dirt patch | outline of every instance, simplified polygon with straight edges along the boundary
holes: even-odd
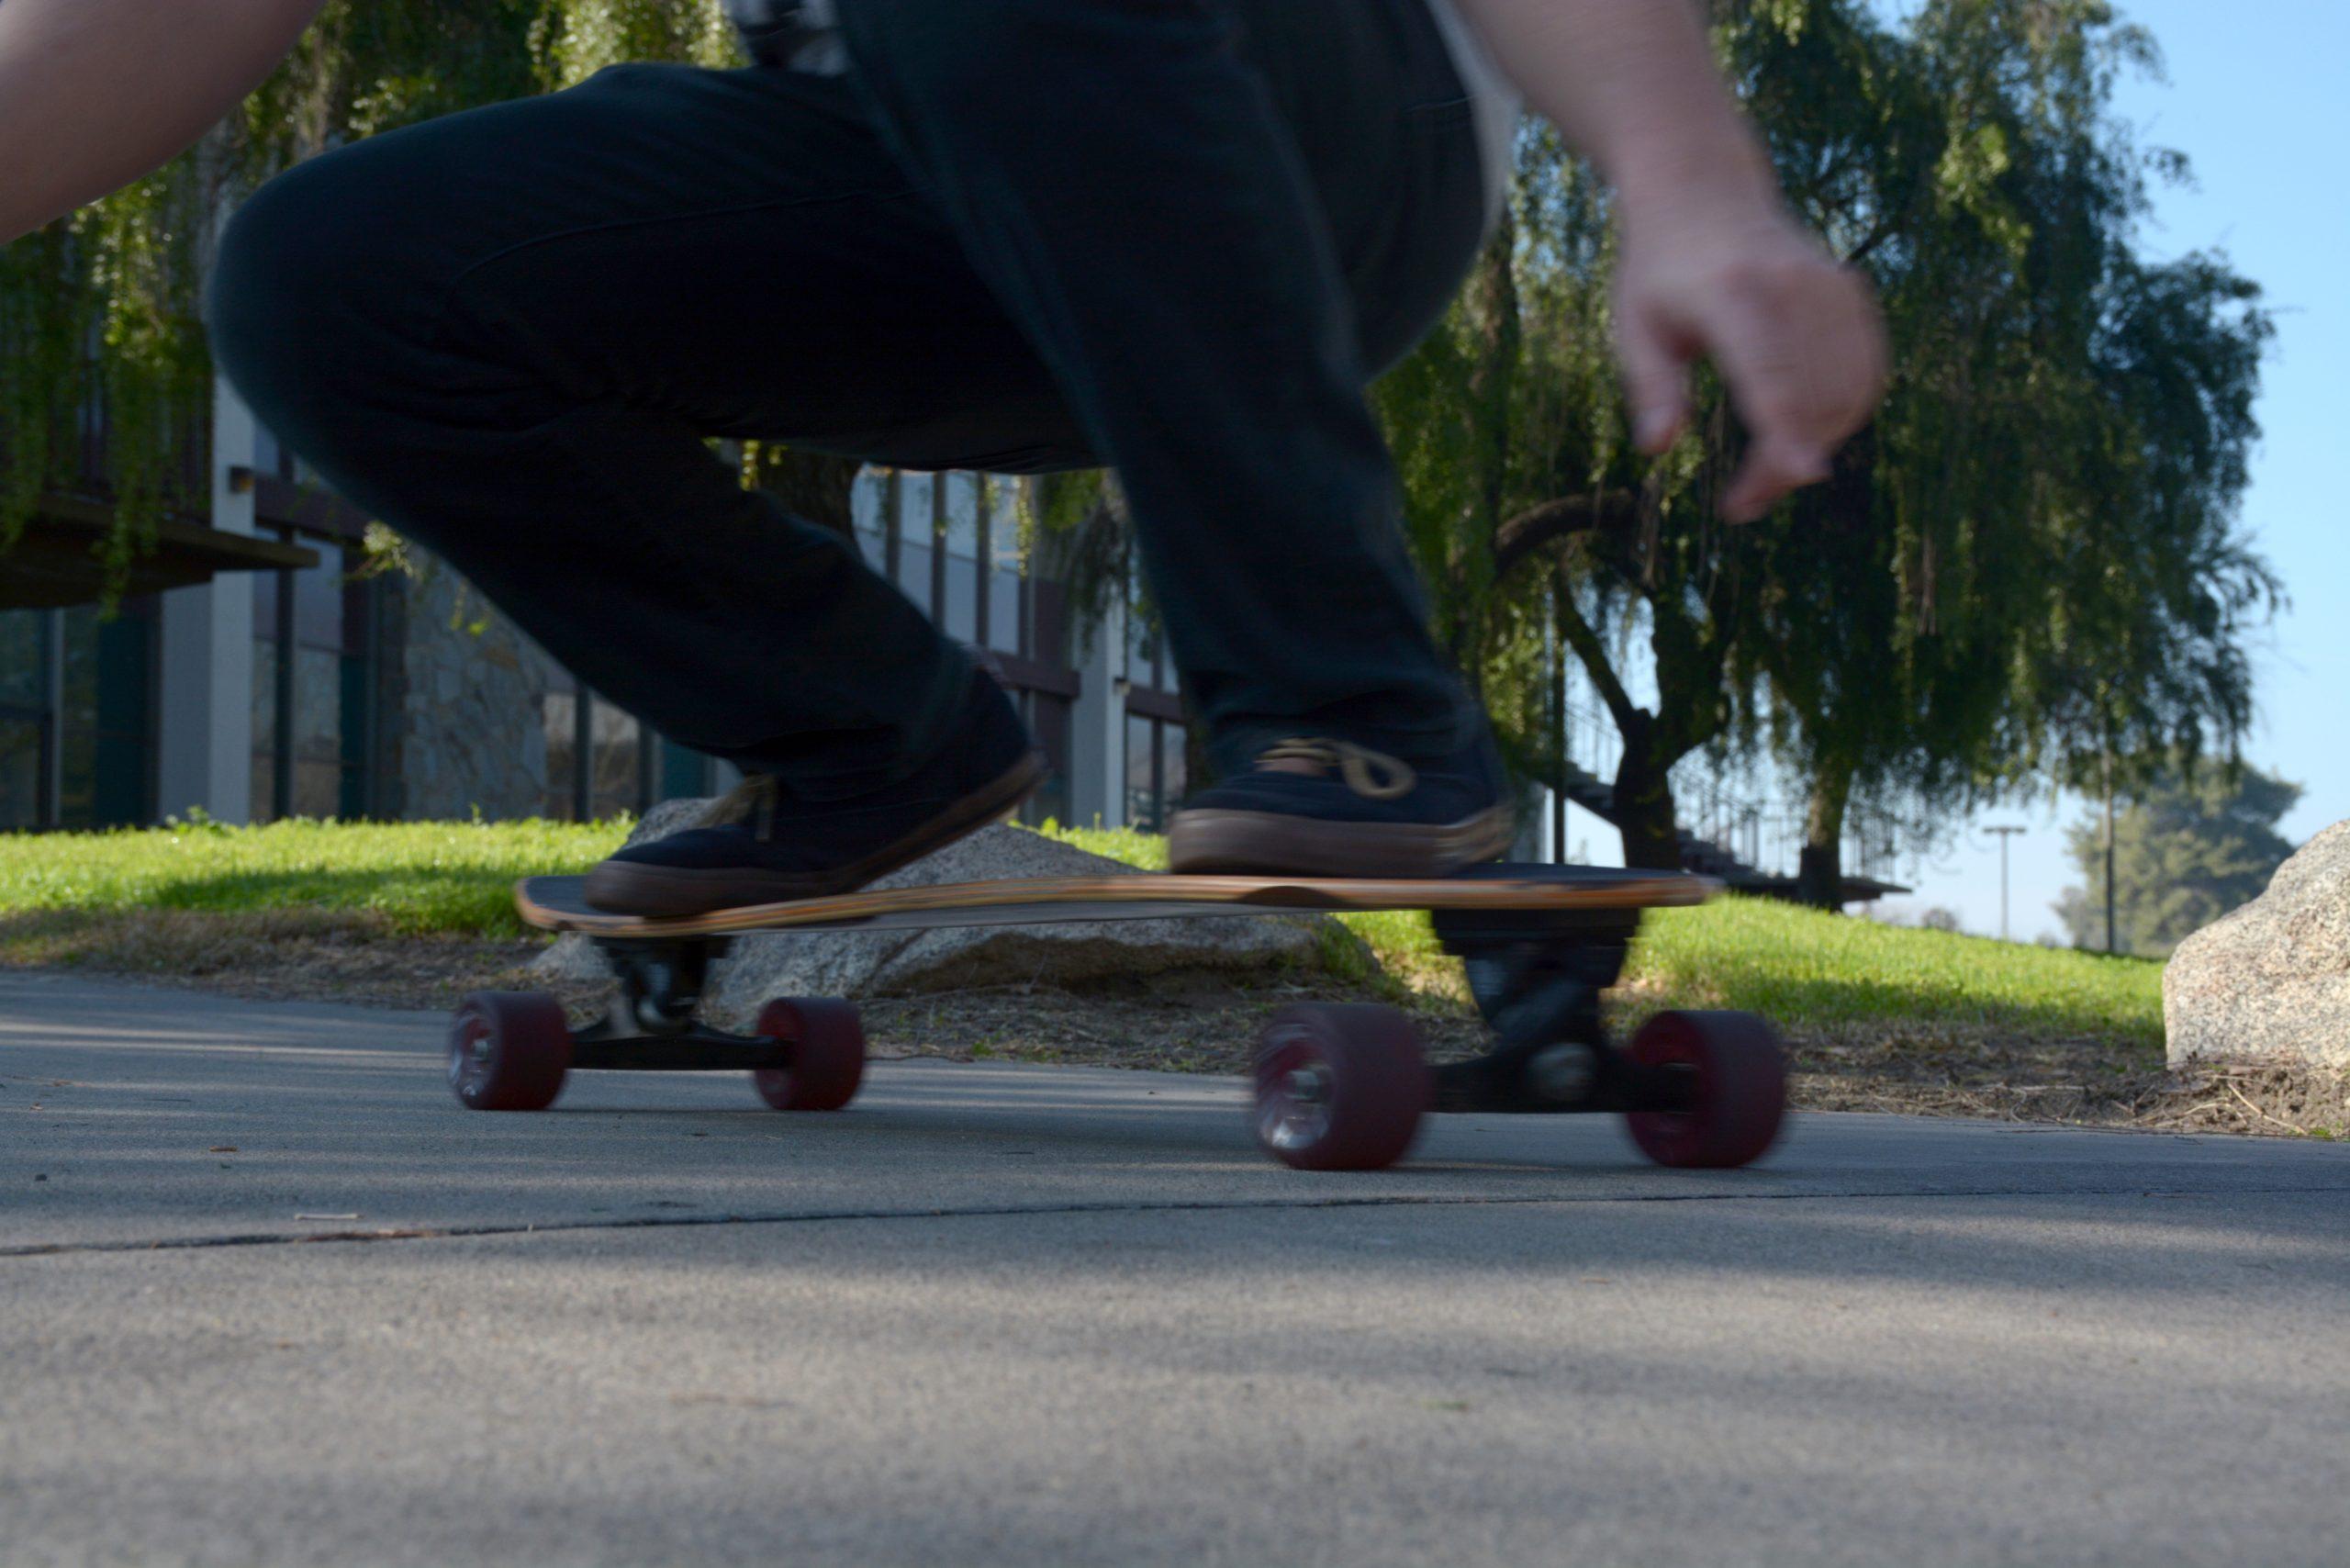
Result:
[[[1895,1020],[1823,1029],[1786,1028],[1796,1105],[1803,1109],[1893,1112],[2048,1123],[2350,1138],[2350,1076],[2216,1065],[2170,1072],[2154,1047],[2098,1038],[2028,1037],[1989,1027]],[[549,981],[526,968],[546,946],[544,939],[403,935],[365,913],[140,911],[124,914],[32,913],[0,918],[0,964],[129,975],[254,998],[442,1010],[476,989],[554,989],[580,1022],[601,1012],[609,987]],[[1371,1000],[1363,990],[1327,980],[1245,987],[1202,976],[1165,976],[1079,992],[1008,985],[861,1002],[870,1046],[877,1057],[995,1059],[1225,1074],[1244,1072],[1255,1037],[1271,1014],[1294,1002]],[[1386,983],[1378,998],[1411,1005],[1436,1060],[1461,1059],[1484,1048],[1485,1032],[1449,976],[1433,976],[1426,991]],[[1664,1000],[1631,990],[1619,996],[1618,1025],[1629,1025]]]
[[[1893,1112],[2076,1125],[2330,1137],[2350,1137],[2350,1075],[2232,1065],[2200,1065],[2174,1072],[2155,1047],[2096,1037],[2031,1037],[1996,1028],[1888,1020],[1832,1029],[1789,1032],[1795,1103],[1809,1109]]]
[[[539,939],[402,935],[380,916],[363,912],[305,910],[223,913],[204,911],[144,910],[120,913],[37,912],[0,917],[0,964],[134,976],[257,999],[325,1001],[361,1005],[435,1010],[453,1007],[464,992],[487,989],[551,989],[525,968],[545,946]],[[599,987],[555,987],[574,992],[565,1000],[585,1004]]]

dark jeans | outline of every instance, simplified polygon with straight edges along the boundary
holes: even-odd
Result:
[[[1318,732],[1414,754],[1451,749],[1479,722],[1433,646],[1399,526],[1396,485],[1362,389],[1438,317],[1479,241],[1481,194],[1468,104],[1420,0],[841,0],[850,76],[625,66],[566,93],[473,111],[356,144],[296,168],[251,199],[225,236],[209,304],[215,352],[263,421],[350,499],[447,558],[581,679],[677,741],[778,774],[801,797],[856,794],[904,776],[936,752],[964,697],[968,661],[841,538],[741,487],[704,437],[761,437],[901,466],[1032,471],[1114,463],[1129,493],[1170,648],[1226,769],[1277,735]]]

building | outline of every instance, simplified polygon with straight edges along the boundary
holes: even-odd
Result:
[[[0,610],[0,828],[91,828],[151,823],[196,811],[232,823],[285,818],[599,817],[725,786],[725,766],[662,739],[577,683],[445,565],[418,554],[408,570],[386,570],[365,551],[365,519],[316,486],[224,385],[216,390],[208,453],[212,530],[303,564],[220,573],[197,585],[129,596],[110,619],[91,607]],[[1054,765],[1052,780],[1028,811],[1035,820],[1158,826],[1183,788],[1183,730],[1174,678],[1144,619],[1114,609],[1097,626],[1074,625],[1061,586],[1024,571],[1007,486],[973,475],[867,472],[854,490],[856,533],[868,561],[983,658],[1015,698]]]

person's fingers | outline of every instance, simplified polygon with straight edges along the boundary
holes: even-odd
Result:
[[[1859,274],[1847,272],[1847,308],[1841,313],[1847,342],[1843,351],[1857,368],[1852,403],[1846,410],[1846,436],[1868,422],[1886,395],[1891,354],[1885,323],[1871,286]]]
[[[1821,366],[1814,364],[1816,312],[1807,308],[1800,282],[1767,274],[1737,279],[1711,301],[1707,311],[1708,348],[1742,420],[1759,445],[1780,441],[1815,441],[1826,434]]]
[[[1751,522],[1763,516],[1781,499],[1796,489],[1827,479],[1830,470],[1829,449],[1818,445],[1782,440],[1757,439],[1750,446],[1721,502],[1721,513],[1732,522]]]
[[[1868,420],[1883,397],[1887,358],[1882,323],[1870,286],[1861,275],[1848,268],[1836,267],[1819,296],[1820,319],[1814,359],[1821,366],[1828,397],[1821,412],[1824,437],[1831,446],[1840,443]]]
[[[1617,308],[1617,353],[1632,417],[1635,445],[1651,456],[1671,448],[1689,416],[1688,364],[1691,353],[1652,309],[1625,301]]]
[[[1760,516],[1792,490],[1827,477],[1835,450],[1868,420],[1884,392],[1888,360],[1883,321],[1865,277],[1834,262],[1815,241],[1786,228],[1762,232],[1747,226],[1728,236],[1667,234],[1624,249],[1619,263],[1616,343],[1639,449],[1654,455],[1669,448],[1691,417],[1690,367],[1701,358],[1711,360],[1751,440],[1743,460],[1722,497],[1722,510],[1740,521]]]
[[[1826,476],[1830,454],[1867,418],[1877,398],[1885,363],[1874,310],[1855,279],[1816,265],[1772,270],[1720,292],[1709,315],[1707,345],[1753,442],[1723,504],[1726,514],[1743,520],[1757,516],[1788,491]]]

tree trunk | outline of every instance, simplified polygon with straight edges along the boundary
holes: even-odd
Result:
[[[1671,790],[1669,761],[1661,765],[1656,754],[1654,720],[1643,711],[1628,726],[1620,726],[1623,747],[1614,782],[1615,823],[1621,835],[1625,865],[1633,868],[1668,870],[1683,868],[1675,807]]]
[[[1798,902],[1812,907],[1839,912],[1842,907],[1841,839],[1851,785],[1850,769],[1832,766],[1814,776],[1808,802],[1806,840],[1800,851],[1797,892]]]

